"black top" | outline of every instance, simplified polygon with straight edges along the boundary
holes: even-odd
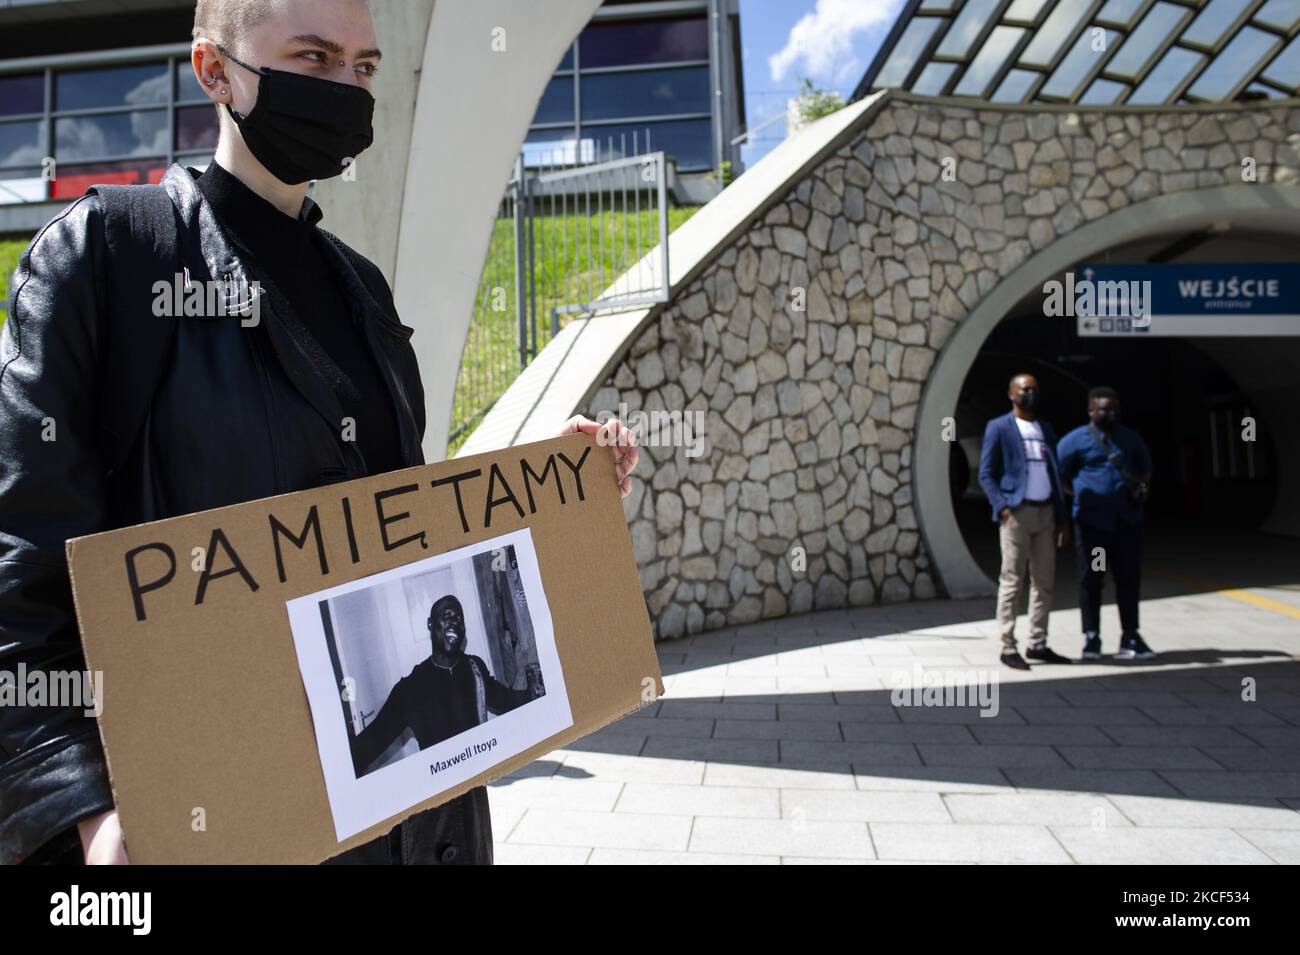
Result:
[[[359,776],[367,772],[369,766],[408,729],[413,733],[421,750],[473,728],[489,718],[488,713],[499,715],[529,702],[533,697],[529,691],[510,688],[495,679],[482,659],[472,654],[461,654],[450,668],[435,663],[431,657],[423,660],[396,683],[373,719],[352,742],[355,771]]]
[[[321,243],[330,241],[315,227],[323,212],[313,203],[307,216],[292,218],[260,196],[213,160],[196,182],[231,242],[245,258],[252,275],[264,275],[279,289],[298,318],[351,383],[352,399],[340,394],[344,415],[354,420],[354,438],[371,475],[403,467],[397,417],[389,391],[362,331],[352,317],[347,288],[331,270]],[[341,420],[336,426],[342,440],[345,425]]]

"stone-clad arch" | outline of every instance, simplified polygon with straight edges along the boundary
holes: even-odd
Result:
[[[594,417],[624,409],[700,414],[706,439],[702,455],[689,457],[682,447],[645,447],[643,479],[625,505],[647,601],[660,636],[668,637],[809,610],[934,596],[940,587],[963,592],[972,578],[953,573],[951,515],[930,500],[948,474],[924,439],[965,367],[957,354],[983,338],[977,327],[953,337],[973,315],[992,315],[990,299],[1030,280],[1022,265],[1066,263],[1074,234],[1106,236],[1107,223],[1124,223],[1158,196],[1161,209],[1195,209],[1212,194],[1236,196],[1256,209],[1281,194],[1293,208],[1300,163],[1300,112],[1292,102],[1164,109],[997,108],[892,94],[845,126],[814,163],[766,197],[745,227],[723,234],[701,264],[673,286],[671,300],[632,329],[574,409]],[[1250,156],[1257,182],[1243,185],[1241,159]],[[804,571],[791,569],[796,546],[807,558]],[[582,370],[553,367],[550,376]]]

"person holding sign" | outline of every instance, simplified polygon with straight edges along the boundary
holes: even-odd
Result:
[[[408,327],[400,322],[387,281],[375,265],[317,225],[323,211],[306,195],[310,180],[337,177],[372,143],[375,77],[381,57],[366,0],[198,0],[190,60],[199,85],[217,109],[221,130],[214,160],[203,174],[174,163],[158,185],[94,186],[42,227],[18,262],[0,349],[0,669],[42,673],[51,678],[85,669],[63,547],[70,538],[423,464],[424,393]],[[127,860],[96,723],[80,706],[0,706],[0,861],[122,863]],[[415,814],[385,835],[336,857],[341,862],[492,862],[492,839],[486,790],[481,786],[442,806]],[[600,425],[581,416],[570,419],[558,433],[589,432],[611,447],[615,479],[626,496],[638,455],[617,419]]]

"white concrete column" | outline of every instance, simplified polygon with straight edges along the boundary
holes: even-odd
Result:
[[[539,99],[565,51],[599,6],[599,0],[436,0],[430,20],[416,94],[409,154],[405,169],[393,281],[396,302],[402,321],[416,330],[412,340],[420,365],[425,393],[427,421],[424,451],[429,462],[445,458],[450,411],[464,342],[499,201]]]
[[[338,177],[318,183],[314,195],[325,215],[321,225],[373,261],[392,283],[394,273],[403,196],[421,68],[426,50],[426,36],[434,4],[433,0],[403,0],[399,2],[371,2],[371,9],[378,47],[383,52],[379,74],[375,81],[374,145],[356,158],[354,177]]]

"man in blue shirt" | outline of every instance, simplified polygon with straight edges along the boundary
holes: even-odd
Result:
[[[1155,656],[1138,632],[1138,617],[1143,509],[1152,468],[1149,450],[1138,432],[1119,423],[1120,398],[1112,388],[1095,387],[1088,394],[1089,424],[1074,429],[1061,440],[1056,451],[1061,475],[1067,486],[1072,483],[1081,622],[1085,640],[1083,658],[1094,659],[1101,657],[1100,606],[1105,574],[1113,570],[1122,632],[1118,657],[1124,659],[1150,659]]]
[[[1069,542],[1068,520],[1054,451],[1056,436],[1048,422],[1038,420],[1039,386],[1033,375],[1019,374],[1010,381],[1008,394],[1013,410],[987,422],[978,477],[992,508],[992,520],[998,524],[1002,558],[997,600],[997,616],[1002,643],[1001,661],[1012,668],[1026,670],[1030,667],[1018,651],[1015,635],[1016,605],[1027,575],[1031,584],[1028,605],[1029,629],[1027,659],[1047,663],[1072,662],[1046,646],[1055,572],[1055,549]]]

